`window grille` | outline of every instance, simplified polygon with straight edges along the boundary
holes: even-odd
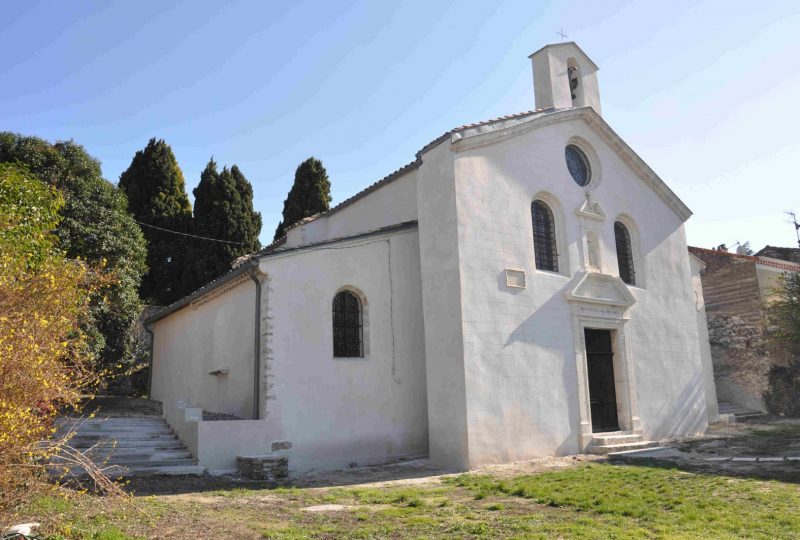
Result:
[[[615,239],[620,278],[626,283],[630,285],[635,285],[635,274],[633,260],[632,247],[630,234],[626,226],[622,223],[618,221],[614,224]]]
[[[336,294],[333,301],[333,329],[334,357],[363,357],[363,319],[361,302],[357,295],[349,291],[343,291]]]
[[[537,200],[532,203],[531,208],[533,228],[533,235],[536,269],[558,272],[558,258],[554,219],[553,214],[550,208],[542,201]]]

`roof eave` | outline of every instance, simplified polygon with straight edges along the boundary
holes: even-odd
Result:
[[[258,258],[254,258],[221,276],[190,294],[163,308],[145,320],[143,325],[149,325],[162,319],[179,310],[197,300],[211,293],[234,280],[258,268]]]
[[[575,41],[569,41],[571,42],[558,43],[545,45],[533,53],[529,55],[528,59],[533,59],[533,56],[544,50],[548,48],[559,47],[567,45],[573,45],[583,57],[583,58],[588,64],[592,66],[595,71],[599,71],[599,67],[597,65],[580,47]]]
[[[691,217],[692,212],[651,168],[610,126],[593,108],[589,107],[558,109],[543,111],[539,114],[533,114],[495,130],[485,130],[490,124],[481,126],[484,130],[479,130],[469,127],[453,131],[459,138],[454,143],[454,150],[461,151],[498,142],[526,131],[543,127],[549,124],[581,118],[600,135],[611,148],[615,150],[631,168],[677,215],[683,223]],[[501,119],[493,124],[502,124]]]

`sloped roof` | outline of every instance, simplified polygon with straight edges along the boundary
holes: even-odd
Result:
[[[581,56],[583,61],[593,67],[596,72],[599,68],[595,63],[573,40],[569,42],[549,44],[542,47],[527,57],[533,59],[533,56],[542,51],[549,48],[555,48],[574,47]]]
[[[800,248],[771,246],[767,245],[756,253],[755,255],[775,258],[796,263],[800,263]]]
[[[422,165],[422,155],[449,139],[455,143],[463,144],[467,141],[509,129],[522,128],[533,121],[537,122],[543,118],[564,115],[565,120],[581,117],[613,142],[612,147],[627,156],[639,175],[683,219],[687,219],[692,213],[674,193],[624,141],[610,127],[591,107],[559,109],[552,108],[531,110],[459,126],[447,131],[424,146],[416,153],[415,160],[403,166],[326,211],[306,218],[288,227],[287,231],[293,228],[337,212]],[[234,261],[231,271],[188,296],[165,308],[155,316],[150,318],[149,322],[156,320],[182,307],[211,290],[219,288],[233,278],[244,274],[262,256],[276,252],[286,241],[285,235],[257,252],[240,257]]]
[[[414,161],[410,162],[370,185],[326,211],[310,216],[288,226],[285,230],[287,231],[322,217],[327,217],[349,206],[374,191],[411,171],[420,167],[422,163],[421,155],[443,142],[457,132],[481,127],[505,121],[518,120],[545,113],[556,112],[556,108],[531,110],[459,126],[447,131],[425,145],[416,153]],[[287,240],[285,235],[261,249],[260,253],[268,253],[283,244]],[[248,258],[251,256],[243,256]]]
[[[347,207],[387,184],[420,167],[422,163],[422,155],[447,140],[464,140],[522,125],[532,121],[564,114],[565,120],[574,116],[583,118],[603,135],[613,142],[612,147],[620,153],[624,153],[641,178],[685,221],[693,213],[658,176],[608,124],[603,118],[590,107],[558,109],[552,108],[530,110],[459,126],[445,132],[422,147],[416,154],[414,160],[360,191],[328,210],[303,219],[287,227],[286,231],[322,217],[327,217]],[[262,249],[259,253],[267,253],[286,242],[285,235]]]
[[[242,261],[226,273],[186,296],[169,305],[160,308],[145,319],[144,324],[149,325],[213,293],[217,294],[220,289],[225,293],[224,287],[232,288],[258,273],[258,260],[263,256],[279,256],[289,252],[295,252],[315,249],[325,249],[329,245],[381,235],[415,229],[418,221],[412,220],[357,234],[344,236],[283,249],[277,249],[265,254],[258,253],[238,258],[237,262]]]

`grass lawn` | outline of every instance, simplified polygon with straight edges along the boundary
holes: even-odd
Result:
[[[666,538],[800,538],[800,488],[796,484],[690,473],[673,469],[593,463],[537,474],[506,478],[474,474],[432,479],[427,483],[386,487],[284,488],[273,490],[234,490],[155,497],[137,497],[130,500],[110,500],[84,495],[68,500],[45,498],[38,500],[19,517],[45,522],[48,538],[93,538],[110,540],[133,538],[264,538],[287,539],[314,538]]]

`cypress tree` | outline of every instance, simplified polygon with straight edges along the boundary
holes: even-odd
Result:
[[[321,161],[311,156],[296,168],[294,183],[284,203],[282,220],[277,227],[274,239],[277,240],[285,235],[286,228],[305,218],[328,210],[331,201],[330,190],[330,182],[326,171]]]
[[[262,224],[261,214],[253,209],[253,190],[251,185],[236,165],[218,172],[216,163],[212,158],[201,175],[200,182],[193,191],[195,197],[193,227],[194,235],[237,243],[227,243],[196,239],[192,241],[192,254],[183,279],[193,289],[199,288],[229,270],[234,259],[242,255],[258,251],[261,247],[258,238]]]
[[[120,177],[119,186],[127,195],[130,211],[139,222],[171,231],[188,232],[191,224],[191,206],[186,193],[183,175],[170,148],[165,141],[152,138],[143,150],[137,151],[129,167]],[[147,262],[149,269],[142,281],[140,292],[142,298],[159,305],[166,305],[178,299],[188,292],[181,282],[185,257],[186,238],[147,226],[142,226],[143,232],[148,244]]]

